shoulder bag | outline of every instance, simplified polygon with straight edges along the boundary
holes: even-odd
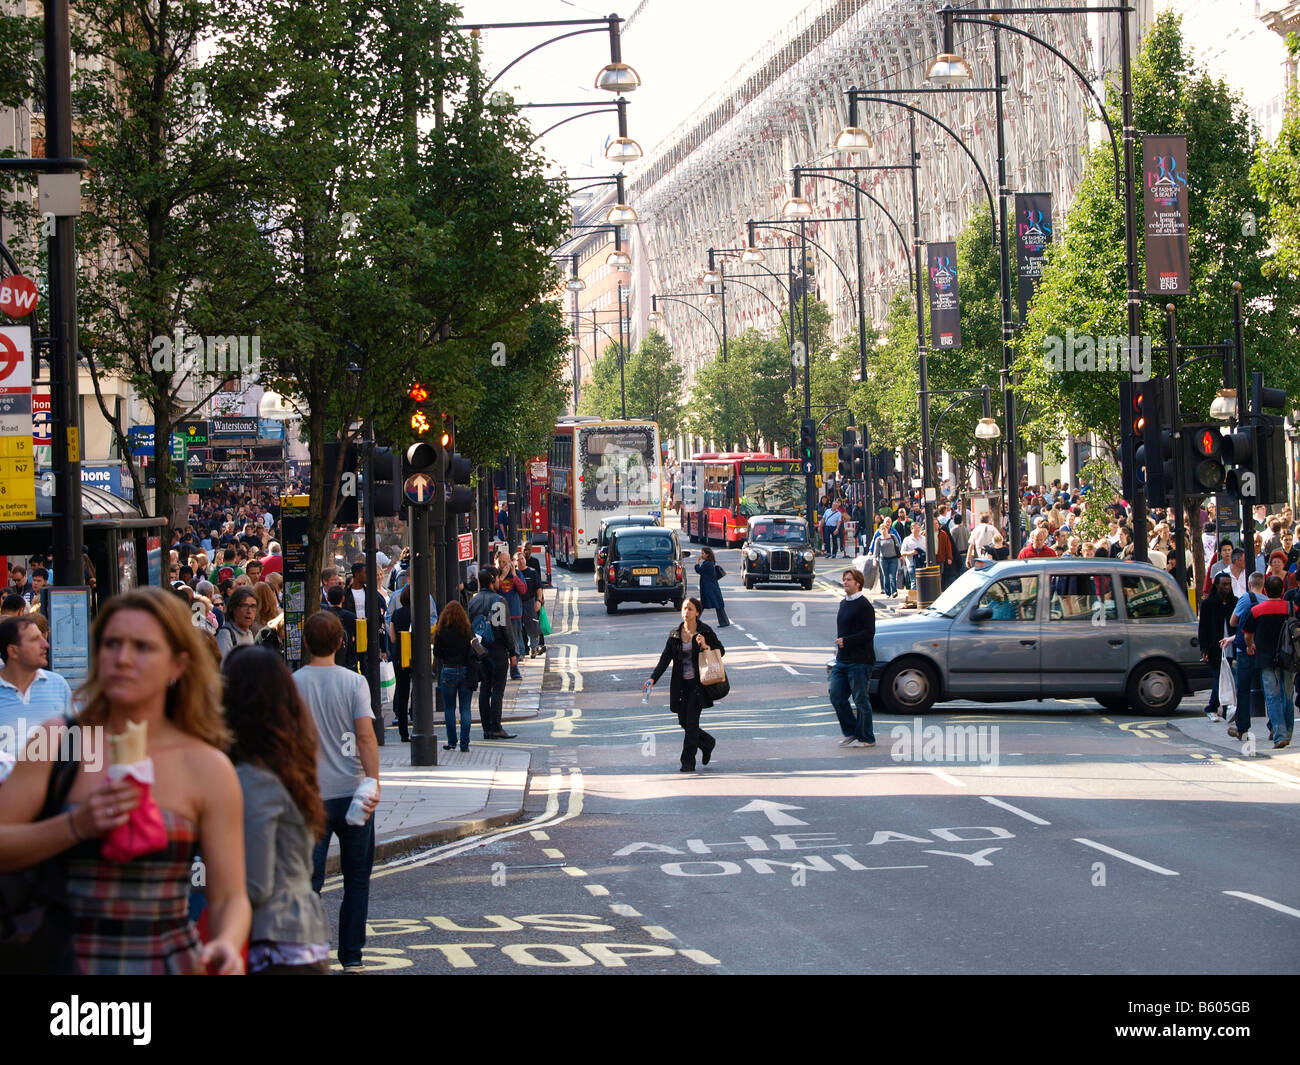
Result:
[[[699,678],[702,689],[712,703],[725,697],[731,691],[722,660],[722,654],[718,649],[706,647],[699,653]]]
[[[67,908],[63,857],[61,853],[33,867],[0,875],[0,972],[37,975],[56,973],[72,969],[70,916]],[[79,764],[77,759],[53,761],[45,799],[37,820],[48,820],[60,812],[74,781]]]

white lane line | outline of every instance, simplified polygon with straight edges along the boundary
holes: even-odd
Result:
[[[618,904],[610,904],[610,909],[615,913],[621,916],[634,917],[641,917],[641,913],[630,905],[620,903]]]
[[[678,953],[682,956],[699,964],[704,965],[716,965],[720,964],[719,960],[713,957],[703,950],[689,949],[679,949]]]
[[[770,651],[769,646],[765,644],[760,641],[756,643],[756,647],[761,650]]]
[[[661,926],[650,925],[644,926],[642,930],[655,939],[664,940],[673,940],[677,938],[674,934]]]
[[[1221,765],[1256,779],[1272,783],[1295,790],[1300,790],[1300,783],[1282,773],[1254,764],[1246,764],[1231,758],[1217,761],[1211,764]]]
[[[1161,875],[1172,876],[1181,875],[1176,871],[1170,870],[1099,843],[1083,838],[1075,838],[1075,842],[1085,845]]]
[[[1260,896],[1240,891],[1226,890],[1223,894],[1247,900],[1291,916],[1300,918],[1300,911]]]
[[[547,848],[543,848],[543,852],[546,857],[554,859],[562,859],[565,857],[563,852],[557,848],[549,847]]]
[[[588,884],[584,886],[589,893],[596,897],[609,896],[609,890],[601,885]]]
[[[982,800],[1014,814],[1032,823],[1042,826],[1050,825],[1052,823],[992,796],[979,796]]]

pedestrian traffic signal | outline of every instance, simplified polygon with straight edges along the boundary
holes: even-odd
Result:
[[[436,427],[429,406],[430,393],[426,385],[418,380],[412,382],[408,389],[408,397],[411,401],[412,407],[409,419],[409,425],[413,433],[418,437],[423,437],[432,433]]]
[[[1153,378],[1145,382],[1134,384],[1132,398],[1132,426],[1135,448],[1135,465],[1140,483],[1144,484],[1147,500],[1150,505],[1168,507],[1174,505],[1175,469],[1173,432],[1164,427],[1163,405],[1164,379]]]
[[[1233,467],[1227,471],[1225,479],[1226,492],[1236,501],[1253,503],[1259,500],[1259,477],[1257,469],[1256,427],[1252,425],[1242,425],[1233,432],[1223,437],[1221,443],[1221,455],[1226,465]]]
[[[852,465],[852,479],[856,481],[862,480],[866,478],[867,451],[865,446],[860,445],[853,448]]]
[[[850,480],[853,476],[853,455],[855,448],[851,446],[840,446],[837,453],[838,461],[838,475],[841,480]]]
[[[1208,495],[1220,492],[1225,484],[1227,473],[1223,458],[1223,438],[1217,423],[1188,424],[1181,428],[1184,452],[1183,472],[1184,476],[1183,491],[1190,495]]]

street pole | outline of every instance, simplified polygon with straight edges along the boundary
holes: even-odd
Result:
[[[621,416],[623,420],[627,419],[625,380],[624,368],[625,360],[624,331],[623,296],[623,286],[620,281],[617,287],[619,331],[619,364],[620,382]],[[593,325],[595,322],[595,316],[593,311]]]
[[[51,460],[56,476],[57,503],[52,513],[54,584],[73,586],[84,584],[81,467],[81,433],[79,397],[75,223],[75,217],[56,216],[53,233],[48,240],[50,306],[50,340],[49,353],[53,426]],[[73,157],[71,96],[69,3],[65,0],[48,0],[45,4],[44,37],[47,155],[58,160]],[[171,441],[155,442],[155,448],[168,448]]]
[[[365,670],[377,742],[381,747],[386,742],[379,679],[380,629],[382,622],[378,604],[377,539],[374,509],[374,441],[373,424],[368,419],[364,476],[363,514],[366,586],[365,611],[367,642]]]
[[[1185,593],[1187,588],[1186,555],[1187,532],[1185,521],[1184,493],[1183,489],[1184,461],[1180,437],[1182,424],[1178,386],[1178,355],[1175,313],[1175,305],[1171,303],[1166,305],[1167,321],[1167,339],[1170,388],[1170,412],[1175,439],[1174,456],[1174,488],[1176,576],[1180,589]],[[1139,530],[1135,530],[1135,545]],[[1154,461],[1162,461],[1159,455]]]
[[[930,428],[930,402],[928,380],[928,359],[925,330],[922,286],[920,282],[922,271],[918,178],[919,156],[916,146],[916,132],[915,115],[908,112],[912,214],[914,271],[917,283],[915,301],[918,355],[918,378],[920,397],[923,502],[924,508],[927,563],[936,557],[936,535],[932,495],[932,484]]]
[[[1003,342],[1002,375],[1005,427],[1008,539],[1010,557],[1015,558],[1022,547],[1020,515],[1018,435],[1015,394],[1013,390],[1012,369],[1014,355],[1012,347],[1013,333],[1007,217],[1007,188],[1003,95],[1004,91],[1000,31],[995,28],[993,32],[995,72],[995,104],[998,180],[998,212],[1002,333]],[[1142,540],[1145,561],[1145,529],[1143,529]]]
[[[431,622],[430,601],[432,582],[430,547],[431,516],[435,530],[441,530],[440,514],[431,515],[431,509],[444,510],[441,471],[435,480],[434,505],[411,504],[410,511],[412,536],[410,570],[412,624],[411,629],[411,708],[413,717],[411,751],[411,766],[437,766],[437,738],[434,720],[432,650],[428,636]]]
[[[801,248],[802,330],[802,347],[804,379],[804,419],[811,418],[811,386],[810,365],[811,361],[808,314],[808,296],[807,245],[806,222],[801,218],[799,223]],[[806,508],[810,530],[814,528],[817,522],[814,473],[808,472],[805,476]]]
[[[573,294],[574,318],[573,341],[574,346],[573,363],[573,406],[574,414],[578,415],[580,370],[580,323],[578,301],[578,295],[575,290]]]
[[[793,242],[792,238],[787,237],[786,242],[789,303],[789,349],[793,354],[795,339],[794,335],[795,325],[795,300],[793,254]],[[791,389],[794,390],[797,386],[797,365],[792,361],[791,368]]]
[[[1242,287],[1239,281],[1234,283],[1234,301],[1233,346],[1237,385],[1237,426],[1246,425],[1247,409],[1246,376],[1244,342],[1244,327],[1242,303]],[[1242,498],[1241,503],[1241,518],[1240,541],[1247,557],[1247,577],[1254,568],[1253,533],[1253,520],[1252,501]],[[1256,412],[1249,409],[1249,416]]]

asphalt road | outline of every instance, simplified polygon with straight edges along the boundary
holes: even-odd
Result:
[[[719,552],[732,627],[721,631],[733,693],[703,717],[719,743],[711,765],[692,776],[677,772],[681,731],[667,708],[666,677],[644,706],[639,693],[676,618],[670,608],[627,606],[607,616],[588,573],[556,572],[550,668],[540,717],[515,728],[534,760],[527,820],[491,834],[377,866],[371,889],[367,963],[386,972],[489,973],[1260,973],[1300,971],[1300,864],[1293,841],[1300,822],[1300,777],[1284,758],[1247,762],[1203,748],[1154,722],[1106,712],[1088,701],[942,705],[922,722],[877,716],[874,749],[845,749],[826,697],[825,663],[833,641],[839,563],[818,559],[824,576],[810,594],[797,589],[740,589],[737,551]],[[972,745],[959,760],[936,760],[923,744],[932,726],[962,726]],[[1200,714],[1205,693],[1185,699],[1181,714]],[[339,900],[337,880],[326,886],[331,913]]]

